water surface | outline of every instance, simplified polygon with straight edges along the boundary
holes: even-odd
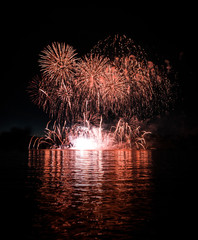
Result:
[[[4,165],[4,175],[7,168],[7,179],[4,189],[9,200],[7,204],[10,214],[7,221],[10,230],[14,231],[14,235],[26,239],[125,239],[165,239],[178,236],[181,227],[187,227],[185,215],[188,211],[191,201],[185,194],[191,192],[189,185],[189,164],[181,153],[143,150],[82,151],[72,150],[35,150],[29,152],[28,157],[23,155],[23,161],[19,163],[16,158],[10,157],[10,164]]]

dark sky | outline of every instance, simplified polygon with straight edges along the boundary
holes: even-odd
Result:
[[[154,12],[148,11],[146,13],[132,9],[112,8],[54,8],[37,10],[29,8],[6,10],[1,18],[1,62],[2,68],[1,79],[0,120],[0,132],[7,131],[13,127],[17,127],[21,128],[30,127],[34,134],[42,131],[48,120],[48,116],[31,103],[26,90],[28,83],[34,75],[39,72],[38,61],[40,51],[47,45],[54,41],[65,42],[73,46],[81,56],[85,54],[99,41],[110,35],[119,33],[124,34],[133,39],[150,53],[151,57],[157,54],[163,59],[169,59],[174,66],[182,68],[183,79],[186,90],[185,97],[190,96],[189,102],[194,101],[195,89],[197,79],[196,66],[195,60],[196,56],[197,43],[195,39],[197,34],[196,27],[195,16],[192,11],[193,8],[180,10],[179,6],[176,10],[169,8],[164,12],[155,10]]]

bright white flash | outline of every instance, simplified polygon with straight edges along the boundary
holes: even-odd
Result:
[[[86,150],[90,150],[97,149],[99,147],[97,141],[95,139],[91,138],[79,137],[80,138],[75,138],[77,139],[73,140],[73,147],[72,147],[73,149]]]
[[[74,136],[70,135],[69,138],[72,145],[72,149],[83,150],[106,149],[113,145],[112,139],[109,134],[107,134],[100,128],[95,127],[91,128],[81,127],[79,129],[79,136]]]

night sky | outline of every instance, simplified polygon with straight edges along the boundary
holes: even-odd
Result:
[[[195,115],[196,103],[196,88],[197,76],[196,65],[197,59],[196,52],[197,48],[196,35],[197,35],[195,17],[191,8],[183,10],[177,9],[173,10],[169,8],[163,12],[159,11],[147,12],[145,16],[140,8],[136,13],[135,9],[109,8],[104,9],[100,8],[56,8],[35,10],[30,8],[12,9],[6,10],[1,18],[1,88],[0,111],[0,132],[7,131],[14,127],[21,128],[31,128],[33,135],[42,132],[50,117],[32,103],[26,91],[27,86],[32,77],[39,73],[38,58],[39,53],[49,44],[55,41],[64,42],[74,47],[77,51],[80,57],[89,52],[92,47],[99,41],[110,35],[118,34],[124,34],[129,37],[146,50],[153,61],[159,58],[163,60],[168,59],[175,70],[175,72],[179,72],[181,88],[181,100],[176,107],[182,111],[191,118]]]

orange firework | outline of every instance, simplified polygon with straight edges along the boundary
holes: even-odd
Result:
[[[128,96],[128,89],[129,85],[128,85],[126,80],[119,70],[113,66],[109,65],[108,65],[105,70],[105,80],[101,90],[103,102],[105,106],[115,112],[121,107],[126,100]]]
[[[146,54],[142,48],[138,45],[130,38],[129,38],[124,35],[121,35],[117,34],[114,36],[109,36],[105,39],[101,41],[100,41],[92,48],[91,52],[94,53],[108,57],[111,61],[114,61],[116,57],[117,58],[121,58],[124,56],[134,55],[138,61],[144,61],[146,57]]]
[[[96,97],[101,87],[101,82],[105,75],[104,68],[105,70],[108,59],[102,56],[97,55],[93,56],[91,53],[89,57],[85,56],[84,59],[79,62],[78,67],[78,71],[77,86],[84,91],[87,97]]]
[[[52,86],[51,85],[49,86],[47,82],[44,78],[40,77],[37,75],[36,75],[29,84],[27,89],[34,104],[37,104],[38,106],[43,108],[43,110],[47,112],[52,106],[52,100],[50,94]],[[50,92],[49,90],[50,87]]]
[[[149,71],[145,63],[146,60],[142,61],[143,62],[138,61],[134,55],[124,57],[115,59],[114,63],[120,70],[124,76],[129,86],[128,89],[133,106],[133,112],[135,109],[137,105],[138,109],[141,106],[147,106],[149,102],[152,98],[153,91],[152,88],[152,83],[150,79]]]
[[[76,81],[76,88],[81,98],[81,106],[82,106],[81,110],[84,111],[88,111],[87,107],[89,107],[89,110],[93,112],[98,112],[100,111],[101,103],[101,89],[103,82],[105,78],[105,69],[109,60],[109,59],[102,56],[89,54],[91,55],[87,56],[86,56],[79,62],[77,70]],[[88,105],[89,102],[89,106]]]
[[[51,47],[48,45],[42,52],[40,55],[40,59],[39,61],[41,68],[42,71],[44,75],[45,76],[51,80],[55,80],[57,84],[58,83],[63,81],[67,82],[70,81],[71,76],[73,76],[74,72],[74,68],[76,64],[76,54],[74,48],[64,43],[53,42]]]

